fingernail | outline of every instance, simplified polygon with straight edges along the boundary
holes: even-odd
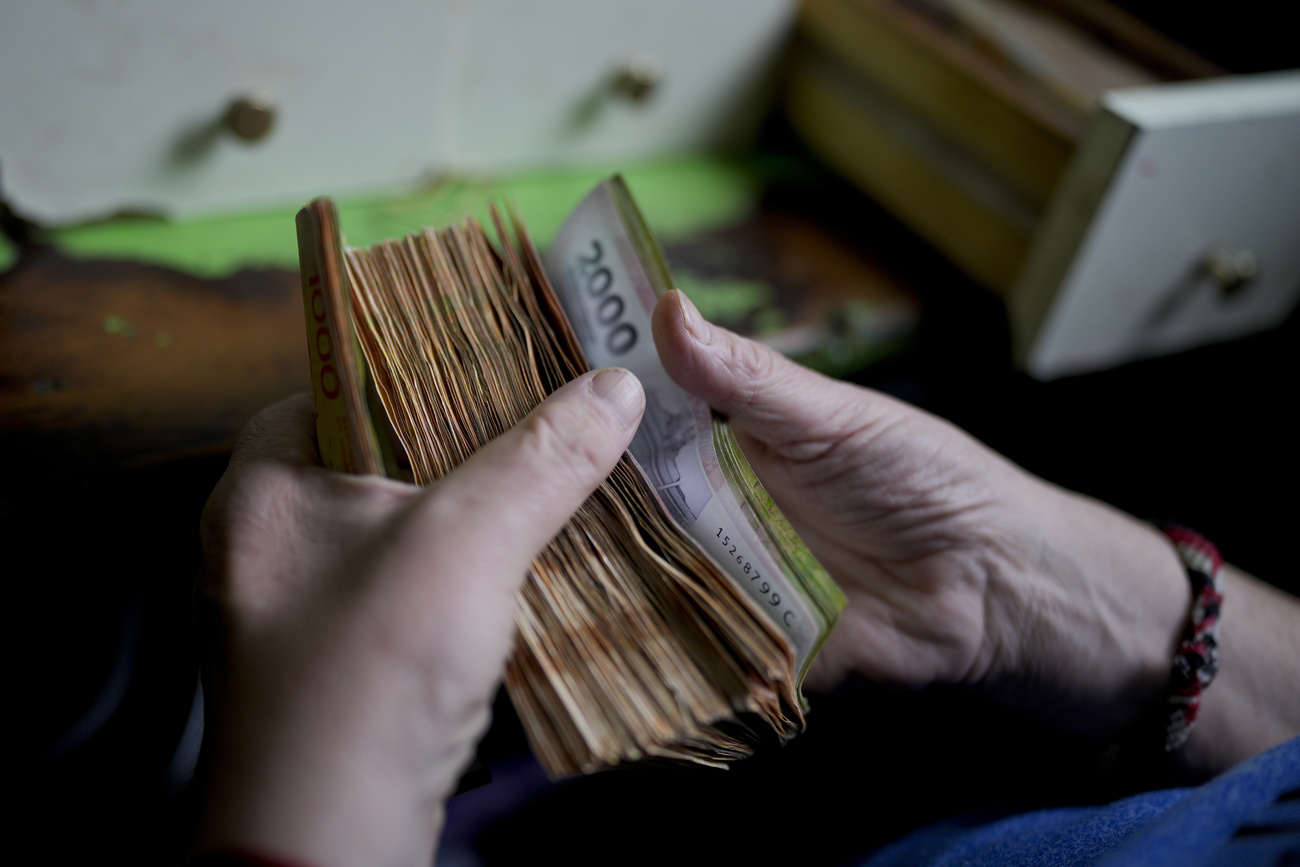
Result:
[[[640,420],[645,404],[645,395],[639,380],[628,370],[621,368],[605,368],[597,373],[591,383],[592,391],[609,405],[625,429],[633,426]]]
[[[708,326],[696,307],[686,294],[679,290],[678,294],[683,317],[683,323],[686,330],[697,342],[708,345],[711,339]]]

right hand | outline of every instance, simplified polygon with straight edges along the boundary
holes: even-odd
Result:
[[[453,472],[425,488],[373,476],[345,475],[320,467],[313,402],[305,393],[267,409],[248,426],[204,512],[202,531],[205,559],[200,598],[214,631],[204,678],[210,716],[204,746],[213,756],[200,848],[251,851],[307,864],[430,864],[447,798],[489,720],[491,702],[515,633],[516,594],[533,559],[615,466],[641,419],[645,394],[630,372],[610,369],[588,373],[558,389],[512,429],[491,441]]]
[[[1173,550],[1156,531],[1099,503],[1062,491],[1024,472],[949,424],[887,396],[821,376],[764,347],[706,322],[680,291],[664,295],[653,314],[654,337],[665,369],[679,385],[728,417],[742,449],[776,503],[845,593],[848,606],[807,676],[811,688],[831,686],[852,672],[878,682],[914,688],[934,683],[967,685],[1075,730],[1109,734],[1129,722],[1168,680],[1170,660],[1190,603],[1187,583]]]

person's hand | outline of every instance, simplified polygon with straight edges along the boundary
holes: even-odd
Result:
[[[430,863],[442,817],[442,807],[489,719],[490,703],[512,640],[515,595],[532,559],[611,470],[630,440],[645,404],[640,385],[627,371],[603,370],[583,376],[559,390],[522,422],[437,484],[424,489],[380,478],[344,475],[319,468],[312,401],[304,395],[266,410],[249,425],[205,510],[202,526],[205,567],[200,589],[218,626],[213,668],[205,673],[214,730],[212,786],[199,842],[202,849],[237,848],[311,865]]]
[[[878,393],[823,377],[756,343],[705,322],[679,291],[663,297],[653,315],[654,335],[663,365],[678,384],[729,417],[739,443],[766,489],[847,596],[848,607],[808,674],[810,687],[828,687],[852,673],[877,681],[912,688],[934,683],[970,686],[1072,729],[1109,733],[1131,720],[1168,680],[1170,661],[1188,611],[1190,592],[1176,555],[1157,531],[1090,500],[1064,492],[1030,476],[946,422]]]

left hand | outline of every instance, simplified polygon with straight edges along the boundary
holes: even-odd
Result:
[[[347,476],[320,468],[314,441],[314,409],[302,395],[266,410],[249,425],[203,514],[202,533],[206,564],[200,592],[215,612],[219,628],[214,667],[204,674],[213,708],[213,780],[199,843],[202,849],[237,848],[311,865],[430,863],[442,819],[442,807],[489,719],[491,700],[512,641],[516,593],[532,559],[611,470],[635,432],[645,402],[639,383],[627,371],[603,370],[584,375],[557,391],[522,422],[428,490],[378,477]]]
[[[1188,580],[1167,541],[1157,531],[1094,501],[1069,493],[1027,474],[953,425],[885,395],[819,375],[759,344],[706,322],[683,294],[672,291],[659,300],[653,320],[655,342],[665,369],[678,385],[729,417],[735,436],[758,477],[802,538],[844,591],[848,606],[808,672],[809,688],[832,686],[850,674],[895,686],[961,685],[1074,731],[1107,737],[1125,726],[1163,687],[1189,604]]]
[[[818,375],[762,346],[704,321],[681,292],[670,292],[654,311],[654,338],[665,368],[677,384],[725,414],[756,473],[801,536],[845,592],[849,605],[809,671],[807,685],[830,686],[849,674],[907,687],[955,683],[1066,730],[1099,738],[1115,738],[1168,689],[1170,665],[1187,621],[1192,598],[1185,568],[1163,533],[1106,505],[1034,478],[951,425],[887,396]],[[1225,598],[1219,636],[1221,669],[1202,706],[1198,724],[1175,760],[1194,776],[1213,774],[1300,733],[1300,600],[1225,565]]]

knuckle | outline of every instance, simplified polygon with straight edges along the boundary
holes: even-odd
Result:
[[[278,406],[271,406],[261,410],[248,421],[236,442],[234,450],[237,455],[255,455],[263,448],[265,443],[272,439],[277,428]]]
[[[270,463],[256,463],[233,471],[224,478],[203,511],[200,529],[205,558],[205,592],[224,607],[239,607],[240,600],[249,590],[245,576],[259,571],[249,567],[249,561],[270,556],[267,548],[277,544],[276,535],[289,527],[303,500],[299,473],[292,468]]]
[[[291,463],[319,463],[315,440],[314,405],[307,393],[300,393],[261,410],[246,424],[235,444],[232,456],[232,466],[272,457],[286,459]]]
[[[736,340],[731,342],[725,363],[731,372],[732,391],[725,401],[733,412],[743,412],[751,408],[758,398],[767,391],[779,378],[776,354],[767,347],[749,340]]]

